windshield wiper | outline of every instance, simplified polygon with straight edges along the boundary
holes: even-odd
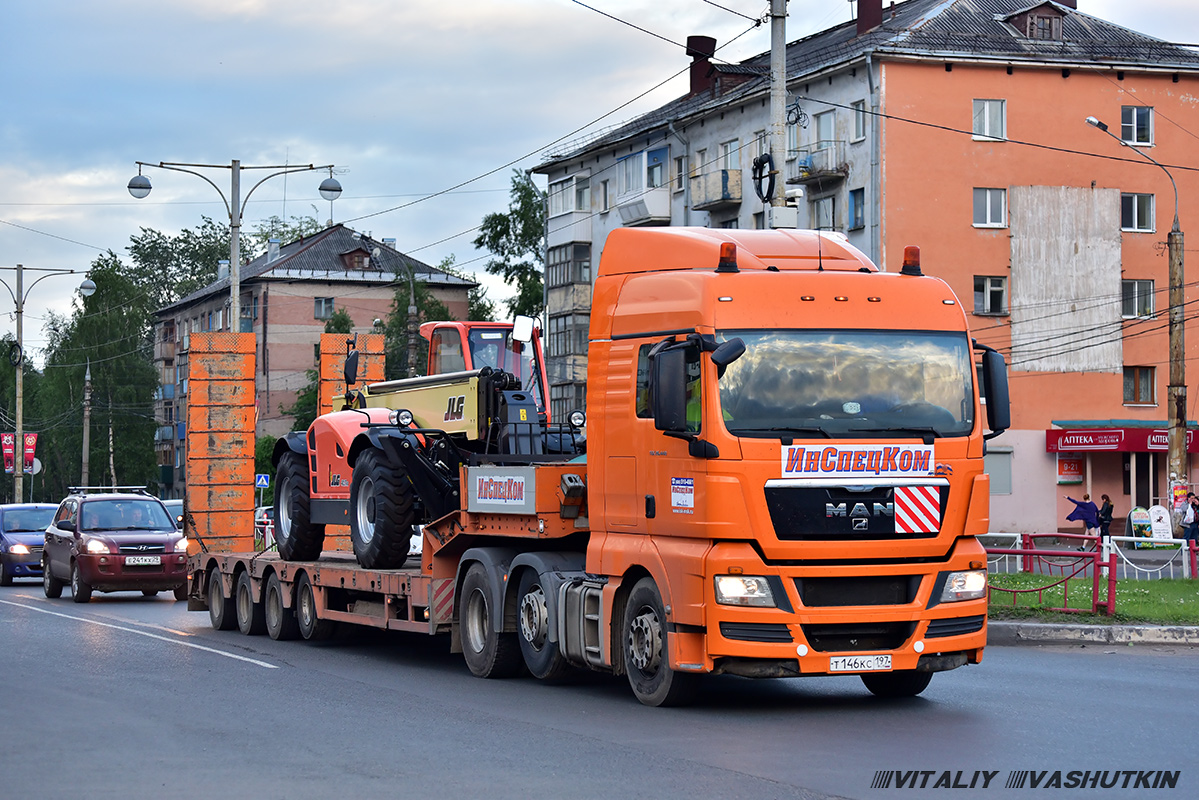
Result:
[[[833,434],[824,428],[819,426],[777,426],[764,429],[751,429],[757,431],[800,434],[805,433],[817,433],[822,435],[826,438],[833,438]]]
[[[932,438],[941,435],[939,430],[931,426],[872,426],[868,427],[858,426],[849,427],[848,431],[878,433],[882,435],[893,434],[915,434],[924,437],[925,443],[930,444]]]

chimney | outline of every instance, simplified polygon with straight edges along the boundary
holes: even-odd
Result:
[[[392,249],[396,249],[396,239],[393,237],[386,237],[382,238],[383,245]]]
[[[229,277],[229,265],[230,263],[228,259],[222,259],[218,261],[217,281],[223,280]]]
[[[691,56],[693,60],[690,66],[690,94],[694,95],[713,89],[713,70],[710,59],[714,54],[716,47],[716,41],[713,37],[693,35],[687,37],[687,55]]]
[[[882,0],[857,0],[857,9],[858,13],[857,24],[857,35],[862,35],[881,25],[882,19]]]
[[[1077,10],[1077,0],[1056,0],[1059,4],[1068,7],[1072,9]]]
[[[277,238],[270,238],[268,241],[268,246],[266,262],[271,263],[279,257],[280,240]]]

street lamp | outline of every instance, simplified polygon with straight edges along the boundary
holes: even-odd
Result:
[[[33,281],[26,292],[23,284],[24,266],[18,263],[15,268],[15,289],[0,277],[0,282],[9,292],[14,302],[15,308],[16,342],[9,354],[10,363],[15,367],[15,437],[14,490],[15,502],[23,502],[24,454],[23,385],[24,350],[23,345],[23,314],[24,306],[29,294],[37,283],[53,275],[64,274],[82,274],[81,270],[37,268],[33,271],[48,273]],[[96,292],[96,284],[87,276],[79,286],[80,293],[86,298]],[[5,270],[14,268],[0,268]]]
[[[1170,180],[1174,196],[1174,215],[1172,228],[1167,238],[1169,261],[1169,313],[1168,322],[1170,361],[1168,396],[1169,429],[1168,434],[1168,470],[1172,494],[1176,482],[1185,482],[1186,436],[1186,405],[1184,323],[1184,281],[1183,236],[1179,223],[1177,186],[1169,169],[1135,146],[1132,151],[1163,170]],[[1088,116],[1085,122],[1108,135],[1124,146],[1131,146],[1110,131],[1107,125],[1094,116]],[[1169,503],[1175,504],[1172,495]]]
[[[170,162],[151,163],[138,161],[139,174],[130,180],[127,187],[130,194],[138,200],[149,195],[152,187],[148,177],[141,174],[142,167],[156,167],[195,175],[211,185],[218,192],[225,204],[229,216],[231,231],[230,258],[230,316],[230,327],[235,333],[240,331],[240,228],[246,205],[251,194],[266,181],[279,175],[305,171],[328,170],[330,175],[319,185],[319,192],[322,198],[331,202],[341,195],[342,189],[340,184],[333,176],[334,165],[317,166],[313,165],[293,166],[280,165],[268,166],[242,166],[240,161],[235,159],[229,165],[197,164]],[[231,190],[229,199],[207,176],[188,168],[229,169],[231,173]],[[240,174],[242,170],[276,170],[255,183],[244,199],[240,199]]]

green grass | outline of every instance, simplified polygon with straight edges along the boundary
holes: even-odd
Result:
[[[1140,580],[1118,580],[1116,586],[1115,616],[1089,612],[1077,613],[1049,611],[1063,606],[1063,587],[1059,585],[1044,592],[1040,598],[1033,592],[1016,595],[1014,607],[1012,593],[990,591],[989,616],[996,620],[1029,620],[1033,621],[1112,624],[1199,625],[1199,580],[1176,579]],[[991,574],[989,582],[992,587],[1027,589],[1049,585],[1059,578],[1026,574]],[[1091,605],[1091,579],[1076,578],[1069,581],[1070,608],[1090,609]],[[1102,584],[1100,599],[1106,598],[1106,584]]]

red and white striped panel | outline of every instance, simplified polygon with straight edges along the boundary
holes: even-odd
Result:
[[[454,592],[454,581],[450,579],[434,581],[432,602],[433,606],[432,621],[436,624],[450,621],[452,616]]]
[[[934,533],[939,531],[941,511],[940,506],[940,489],[935,486],[899,486],[894,489],[895,533],[907,534]]]

